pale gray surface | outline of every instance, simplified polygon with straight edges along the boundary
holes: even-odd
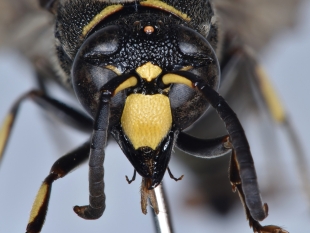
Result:
[[[33,200],[40,185],[44,178],[48,173],[51,166],[58,156],[75,147],[87,139],[87,135],[80,134],[73,130],[62,132],[62,136],[51,136],[51,132],[57,131],[61,127],[48,125],[46,120],[36,106],[27,101],[23,106],[17,121],[0,170],[0,232],[7,233],[24,232]],[[106,151],[105,172],[107,203],[107,209],[101,219],[94,221],[86,221],[76,216],[72,209],[74,205],[88,204],[87,166],[83,166],[65,178],[59,180],[54,183],[47,219],[43,229],[43,233],[56,232],[110,232],[154,232],[150,214],[144,216],[140,210],[140,196],[139,191],[140,177],[129,186],[125,180],[124,175],[131,176],[133,169],[118,147],[113,142]],[[308,141],[310,137],[309,124],[310,115],[309,98],[310,81],[309,76],[310,28],[310,4],[308,0],[303,6],[301,19],[305,22],[293,31],[281,34],[270,46],[268,50],[261,59],[283,101],[306,150],[310,152],[310,147]],[[275,180],[279,183],[279,188],[275,188],[275,193],[263,196],[263,200],[269,204],[269,217],[262,223],[266,225],[271,224],[281,225],[291,232],[308,232],[309,220],[309,205],[301,190],[301,186],[295,164],[289,144],[281,129],[277,128],[275,133],[279,138],[280,151],[286,156],[270,160],[270,155],[263,156],[259,136],[261,130],[255,117],[251,117],[246,125],[251,127],[247,131],[255,160],[262,192],[268,193],[267,189],[270,184],[274,185],[274,179],[268,175],[274,172],[265,170],[265,164],[269,163],[268,169],[280,171],[280,179]],[[175,175],[185,174],[184,180],[177,183],[165,176],[175,228],[177,233],[188,232],[230,232],[234,233],[251,232],[240,204],[224,219],[203,208],[190,209],[184,203],[184,197],[191,187],[192,181],[189,172],[172,158],[171,166]],[[33,86],[31,70],[18,55],[3,50],[0,54],[0,118],[2,120],[15,99]],[[67,139],[70,143],[67,147],[59,147],[55,137],[65,144]],[[268,161],[280,161],[280,164],[272,164]]]

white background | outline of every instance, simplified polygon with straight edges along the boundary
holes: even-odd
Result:
[[[40,185],[55,160],[61,155],[87,140],[88,136],[80,133],[65,126],[51,125],[42,112],[28,100],[22,107],[0,168],[0,233],[24,232],[33,200]],[[145,217],[140,211],[140,177],[129,186],[125,180],[125,175],[131,176],[133,171],[132,167],[118,147],[112,142],[106,150],[105,173],[107,204],[106,213],[97,221],[86,221],[76,216],[72,209],[73,205],[83,205],[88,203],[88,169],[85,164],[70,174],[66,178],[56,181],[53,186],[49,210],[43,232],[150,232],[154,232],[150,213]],[[309,156],[310,147],[309,143],[310,133],[309,121],[310,117],[310,106],[309,102],[310,90],[310,64],[309,60],[310,46],[310,3],[308,0],[300,10],[300,23],[293,31],[282,32],[268,47],[260,59],[269,74],[278,92],[297,131],[306,152]],[[273,224],[282,226],[290,232],[308,232],[310,206],[302,190],[293,153],[290,148],[289,142],[280,128],[276,127],[276,134],[279,139],[278,145],[281,152],[281,158],[277,157],[279,162],[267,167],[280,171],[278,175],[279,188],[273,194],[263,198],[269,205],[269,217],[261,224],[266,225]],[[210,209],[200,208],[191,209],[184,204],[184,196],[192,186],[191,175],[187,173],[187,169],[172,158],[171,166],[175,174],[185,174],[185,180],[177,183],[166,176],[165,180],[171,208],[173,213],[173,222],[177,233],[188,232],[230,232],[234,233],[251,232],[240,203],[229,215],[224,218],[214,214]],[[4,118],[10,107],[20,95],[33,87],[33,73],[26,61],[19,57],[17,53],[11,50],[0,50],[0,120]],[[246,128],[252,148],[260,185],[263,190],[273,178],[268,176],[273,173],[266,170],[265,163],[271,161],[269,155],[262,155],[258,135],[258,128],[255,124],[255,118],[250,118]]]

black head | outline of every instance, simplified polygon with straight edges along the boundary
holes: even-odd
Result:
[[[203,96],[190,85],[172,73],[178,71],[185,71],[193,73],[203,79],[213,88],[218,88],[219,82],[219,65],[215,54],[209,42],[195,30],[180,24],[180,20],[161,13],[157,14],[146,12],[138,13],[133,13],[113,20],[113,17],[104,24],[97,25],[89,35],[80,48],[74,60],[72,74],[74,89],[79,100],[87,111],[94,117],[97,111],[98,102],[101,91],[109,87],[108,82],[116,82],[126,76],[135,80],[134,85],[130,82],[119,83],[117,88],[109,91],[115,92],[111,105],[110,129],[114,137],[130,161],[141,176],[152,179],[152,184],[150,188],[157,186],[161,181],[168,165],[175,138],[179,132],[192,124],[204,113],[208,106]],[[165,85],[162,81],[163,76],[169,79],[169,84]]]

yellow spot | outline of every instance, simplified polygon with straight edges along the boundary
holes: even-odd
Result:
[[[115,95],[119,92],[125,89],[136,85],[137,83],[137,79],[135,77],[131,77],[125,81],[118,86],[115,90],[114,95]]]
[[[172,117],[169,99],[167,96],[161,94],[151,95],[136,94],[132,94],[127,97],[124,108],[121,120],[122,127],[125,133],[132,143],[134,148],[137,149],[144,146],[148,146],[155,150],[160,143],[170,130],[172,123]]]
[[[123,73],[116,67],[111,65],[108,65],[104,67],[114,72],[118,75],[121,75]]]
[[[186,15],[188,14],[186,14],[178,10],[172,6],[169,5],[159,0],[148,0],[140,2],[141,5],[144,6],[156,8],[166,11],[179,17],[183,19],[184,20],[189,22],[192,19]]]
[[[34,202],[32,208],[30,215],[29,222],[27,223],[30,223],[34,221],[34,220],[37,216],[41,208],[48,193],[49,189],[49,185],[48,185],[45,183],[43,183],[40,188],[38,192]]]
[[[184,77],[174,74],[167,74],[165,75],[164,75],[162,79],[164,84],[169,85],[167,84],[175,83],[184,84],[192,88],[193,88],[193,86],[192,82],[188,79]]]
[[[122,9],[124,7],[120,4],[116,4],[118,5],[111,5],[105,8],[98,14],[85,26],[84,27],[82,33],[83,36],[86,36],[91,29],[92,29],[99,23],[107,17],[112,14]]]
[[[150,62],[148,62],[143,65],[137,68],[136,71],[140,76],[141,78],[145,79],[149,82],[156,78],[162,71],[162,69],[158,66],[154,65]]]
[[[190,66],[185,66],[181,68],[180,71],[188,71],[192,69],[194,67]]]
[[[14,115],[13,114],[9,114],[5,119],[3,123],[2,127],[0,131],[0,161],[3,154],[4,149],[8,138],[11,127],[12,124],[14,119]]]
[[[256,72],[259,78],[260,83],[263,96],[266,102],[270,112],[275,121],[279,122],[280,123],[284,121],[285,119],[285,112],[280,100],[275,91],[266,73],[262,67],[261,66],[257,66],[256,68]]]

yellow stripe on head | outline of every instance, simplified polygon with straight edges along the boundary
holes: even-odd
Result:
[[[137,85],[137,79],[135,77],[131,77],[129,78],[118,86],[115,90],[114,95],[115,95],[119,92],[127,88]]]
[[[116,12],[121,10],[123,7],[123,5],[119,4],[115,5],[111,5],[105,8],[98,14],[85,26],[84,27],[82,32],[82,36],[86,36],[91,29],[92,29],[99,23],[107,17],[112,14]]]
[[[151,7],[166,11],[179,17],[188,22],[191,21],[191,18],[186,14],[178,10],[172,6],[168,5],[168,4],[163,2],[159,0],[148,0],[140,2],[140,5],[144,6]]]
[[[118,75],[120,76],[122,73],[123,72],[116,67],[111,65],[108,65],[104,67],[114,72]]]
[[[181,68],[180,71],[188,71],[194,68],[192,67],[194,66],[185,66]]]
[[[190,87],[190,88],[194,88],[193,87],[192,81],[191,81],[188,79],[182,76],[174,74],[169,74],[169,73],[165,75],[164,75],[162,79],[163,83],[166,85],[175,83],[184,84]]]

